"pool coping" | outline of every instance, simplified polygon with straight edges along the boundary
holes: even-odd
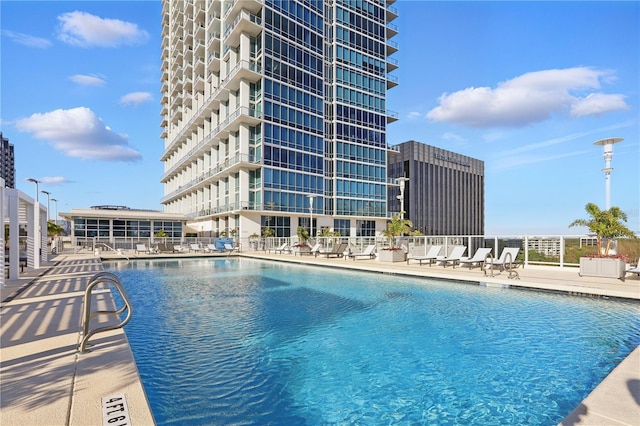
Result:
[[[0,424],[26,425],[37,424],[58,424],[75,425],[98,424],[102,422],[101,397],[121,392],[126,393],[132,424],[155,424],[125,332],[121,329],[99,335],[94,338],[92,351],[79,356],[76,352],[79,337],[78,313],[82,305],[82,293],[90,277],[102,268],[102,260],[124,260],[103,256],[99,259],[86,255],[58,255],[38,270],[31,271],[20,280],[0,289],[2,320],[0,383]],[[561,271],[557,269],[529,267],[519,271],[520,280],[508,279],[504,274],[486,278],[481,271],[424,266],[381,264],[377,261],[330,259],[256,253],[241,253],[230,255],[250,258],[407,276],[436,278],[463,282],[567,293],[573,295],[640,300],[640,279],[615,280],[586,279],[577,275],[577,271]],[[640,417],[640,345],[608,375],[560,424],[610,425],[637,425]],[[203,256],[161,256],[165,258],[204,257]],[[146,256],[132,260],[154,259],[159,257]]]

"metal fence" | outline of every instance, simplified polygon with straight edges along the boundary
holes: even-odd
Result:
[[[455,245],[464,245],[467,249],[465,256],[472,257],[478,248],[491,248],[493,257],[498,257],[505,247],[516,247],[520,249],[518,259],[525,265],[544,265],[566,267],[579,267],[579,257],[597,254],[596,238],[588,235],[514,236],[435,236],[399,237],[397,244],[408,254],[417,256],[425,255],[431,245],[443,245],[441,255],[448,255]],[[104,238],[100,237],[88,238],[75,238],[73,245],[66,241],[63,245],[58,243],[58,252],[92,252],[106,250],[135,251],[138,244],[144,244],[148,247],[153,247],[160,243],[170,243],[184,247],[187,251],[192,243],[204,247],[209,244],[216,244],[217,237],[184,237],[180,239],[164,238]],[[375,244],[378,250],[390,246],[390,240],[385,237],[319,237],[306,242],[311,246],[319,242],[323,250],[327,250],[340,243],[347,243],[351,252],[362,252],[367,245]],[[232,238],[234,244],[242,251],[270,251],[284,244],[291,245],[302,243],[297,236],[287,237],[257,238]],[[613,252],[626,257],[631,264],[635,264],[640,256],[640,239],[619,239],[613,243]]]

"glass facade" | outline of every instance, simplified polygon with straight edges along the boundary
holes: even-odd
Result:
[[[335,215],[376,219],[382,225],[387,215],[387,163],[386,124],[391,121],[386,109],[386,91],[391,87],[388,72],[396,68],[387,56],[396,52],[387,41],[397,33],[388,22],[398,17],[389,0],[339,0],[334,2],[310,0],[174,1],[163,0],[162,85],[162,136],[165,140],[163,185],[166,193],[161,201],[167,212],[183,214],[213,231],[221,231],[231,217],[238,215],[237,226],[248,235],[264,226],[264,218],[291,215],[300,219],[309,211],[309,195],[314,195],[314,211],[321,226],[328,226]],[[262,212],[259,224],[253,211]]]
[[[174,221],[125,220],[113,219],[74,218],[73,223],[73,235],[76,237],[88,238],[99,237],[121,237],[148,238],[152,236],[152,230],[154,235],[161,230],[165,231],[168,237],[177,239],[181,238],[183,233],[182,222]]]

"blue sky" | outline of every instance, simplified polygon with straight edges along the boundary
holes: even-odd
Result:
[[[603,138],[621,137],[625,140],[613,146],[611,202],[629,215],[628,227],[640,233],[640,104],[640,1],[574,2],[442,2],[398,0],[394,5],[400,16],[392,23],[399,28],[396,76],[400,84],[389,92],[387,108],[397,113],[399,120],[388,127],[389,144],[415,140],[485,161],[486,234],[578,234],[587,229],[567,227],[575,219],[587,217],[584,206],[591,201],[605,208],[604,162],[602,148],[592,143]],[[1,26],[0,128],[16,149],[17,188],[33,196],[36,187],[24,179],[32,177],[44,182],[39,186],[58,200],[58,212],[110,203],[138,208],[160,209],[163,142],[160,138],[160,27],[161,5],[159,1],[44,2],[0,1]]]

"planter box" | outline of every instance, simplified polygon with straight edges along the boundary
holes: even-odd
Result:
[[[403,262],[406,258],[406,253],[402,250],[385,250],[383,249],[378,251],[378,261],[383,262]]]
[[[626,264],[625,260],[610,258],[596,258],[580,257],[580,267],[579,276],[587,276],[624,279]]]

